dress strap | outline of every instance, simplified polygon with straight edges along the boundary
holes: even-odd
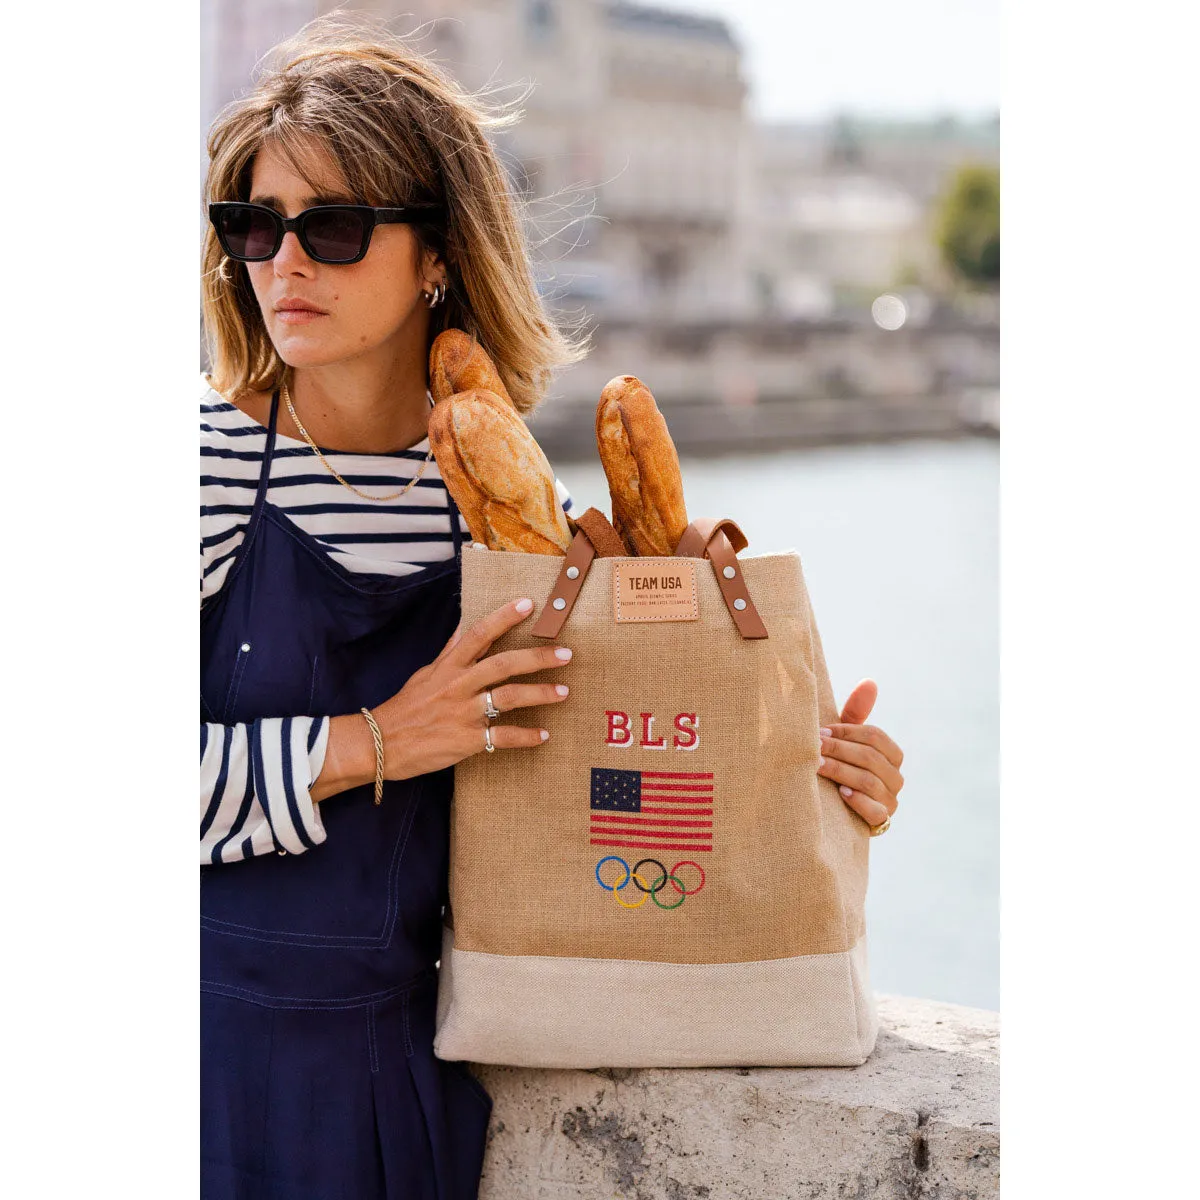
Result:
[[[234,558],[228,573],[219,591],[214,599],[219,600],[230,593],[232,583],[241,571],[251,552],[260,526],[268,492],[271,462],[275,445],[279,400],[279,388],[273,392],[270,414],[255,500],[246,525],[242,542],[234,552]],[[202,607],[202,612],[211,611],[214,606]]]
[[[265,446],[263,453],[259,479],[254,506],[250,520],[251,527],[255,526],[259,518],[261,509],[266,500],[269,485],[270,471],[276,440],[279,406],[280,390],[278,386],[273,391]]]

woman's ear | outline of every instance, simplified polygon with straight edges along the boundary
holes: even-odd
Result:
[[[428,291],[434,285],[439,283],[446,287],[448,283],[446,265],[435,249],[424,249],[421,254],[421,276],[424,286]]]

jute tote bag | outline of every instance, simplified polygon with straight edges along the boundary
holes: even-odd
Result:
[[[855,1065],[874,1048],[878,1023],[868,977],[864,920],[869,836],[866,823],[844,804],[834,783],[816,773],[820,725],[839,718],[797,552],[736,556],[747,542],[733,521],[693,521],[672,558],[598,557],[585,528],[594,509],[580,518],[567,558],[472,548],[462,554],[462,606],[467,623],[523,594],[534,598],[540,615],[502,636],[492,651],[559,643],[575,651],[570,666],[521,678],[570,683],[568,700],[536,710],[551,738],[541,747],[474,755],[457,765],[451,813],[450,903],[444,917],[434,1052],[443,1059],[553,1068],[755,1065]]]

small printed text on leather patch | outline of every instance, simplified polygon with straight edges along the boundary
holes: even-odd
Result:
[[[613,576],[615,621],[620,622],[675,621],[697,620],[699,616],[695,572],[696,560],[666,557],[620,560],[614,564]]]

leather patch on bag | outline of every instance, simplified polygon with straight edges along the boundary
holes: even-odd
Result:
[[[695,569],[697,561],[672,557],[652,558],[648,557],[617,561],[613,567],[614,612],[616,622],[677,621],[690,621],[699,619]]]

